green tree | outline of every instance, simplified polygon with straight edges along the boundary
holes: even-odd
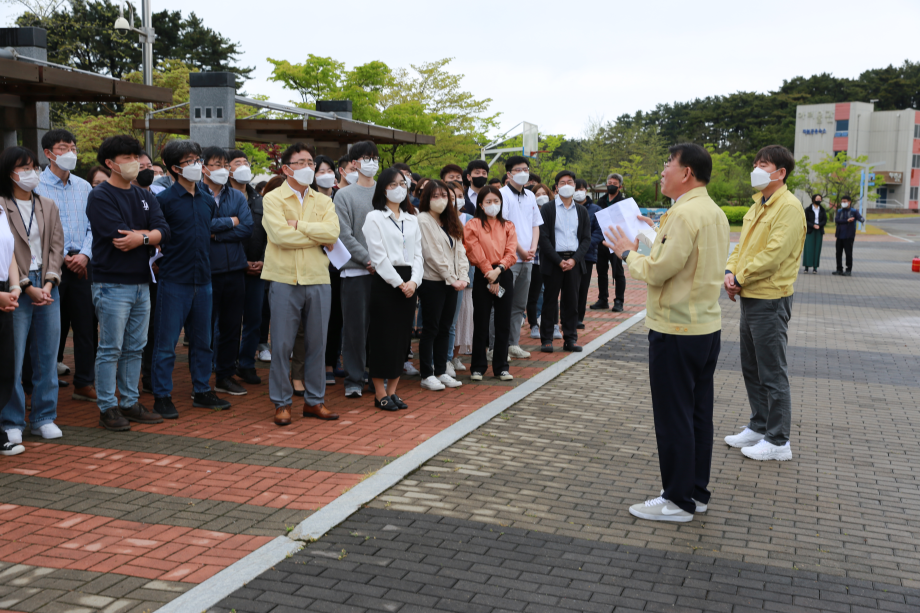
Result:
[[[814,191],[821,194],[835,205],[839,204],[841,197],[847,194],[855,200],[859,197],[863,168],[846,163],[850,160],[862,163],[867,162],[868,156],[850,157],[843,151],[834,156],[828,155],[823,159],[810,165],[811,175],[811,185]],[[874,201],[879,197],[874,191],[870,191],[867,195],[868,200]],[[882,180],[877,175],[877,181]]]
[[[713,145],[707,143],[706,148],[711,154],[713,165],[711,179],[707,187],[710,196],[718,205],[741,206],[749,206],[754,191],[750,184],[751,160],[748,156],[737,152],[716,152]]]
[[[655,186],[659,179],[657,172],[648,172],[648,163],[641,155],[633,154],[629,159],[621,162],[618,166],[614,167],[611,171],[622,175],[624,179],[623,189],[626,195],[633,197],[640,206],[645,206],[657,204],[655,193]]]

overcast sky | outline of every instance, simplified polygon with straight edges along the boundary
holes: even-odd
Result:
[[[503,130],[525,120],[539,125],[541,133],[561,133],[573,138],[581,135],[589,117],[613,118],[662,103],[741,91],[766,91],[778,88],[784,79],[827,72],[839,77],[855,77],[865,70],[920,59],[920,0],[890,0],[877,4],[847,0],[802,0],[775,2],[701,1],[612,2],[608,0],[580,0],[515,2],[414,0],[391,3],[363,0],[345,2],[224,0],[216,3],[181,0],[153,0],[153,10],[195,10],[207,25],[242,45],[241,65],[255,66],[254,79],[246,84],[247,94],[266,94],[279,103],[297,98],[267,78],[271,72],[266,57],[301,62],[311,53],[344,61],[348,67],[379,59],[394,68],[452,56],[451,71],[465,75],[464,88],[475,96],[493,99],[492,110],[500,113]],[[0,23],[8,25],[21,11],[0,3]]]

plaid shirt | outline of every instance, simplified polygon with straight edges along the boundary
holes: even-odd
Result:
[[[92,259],[92,245],[93,239],[89,221],[86,215],[87,200],[92,188],[87,181],[70,173],[66,185],[51,171],[50,166],[44,169],[40,176],[40,184],[34,191],[40,195],[54,201],[59,210],[64,233],[64,254],[78,252]]]

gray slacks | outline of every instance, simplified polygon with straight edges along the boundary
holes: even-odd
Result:
[[[362,390],[365,384],[364,377],[366,370],[368,329],[370,320],[370,300],[372,275],[361,275],[363,276],[341,278],[341,299],[343,322],[343,338],[342,357],[343,367],[347,374],[345,381],[345,391]]]
[[[514,293],[511,311],[509,346],[518,346],[520,342],[520,334],[525,316],[533,267],[533,262],[519,262],[511,267],[514,287]],[[490,348],[494,348],[495,329],[494,324],[494,312],[490,319]]]
[[[290,357],[299,327],[303,324],[305,342],[304,365],[302,376],[305,388],[304,400],[307,405],[313,406],[324,402],[325,390],[325,354],[327,330],[331,307],[331,288],[330,284],[302,286],[287,284],[275,281],[271,283],[269,293],[271,309],[271,333],[273,357],[270,368],[269,385],[269,395],[276,408],[292,405],[293,388],[290,379]]]
[[[783,446],[789,440],[791,425],[791,395],[787,364],[788,323],[790,319],[793,300],[792,295],[777,299],[765,299],[741,298],[740,349],[742,370],[751,410],[750,429],[765,436],[766,441],[774,445]]]

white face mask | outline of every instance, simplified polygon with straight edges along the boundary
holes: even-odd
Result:
[[[182,177],[191,182],[197,182],[201,180],[202,174],[202,165],[199,163],[193,165],[182,167],[181,172]]]
[[[586,191],[584,190],[579,190],[574,193],[574,200],[577,202],[582,202],[586,200]]]
[[[438,198],[430,200],[430,209],[435,212],[439,214],[443,212],[446,207],[448,202],[447,198]]]
[[[334,173],[327,173],[315,177],[317,185],[322,188],[325,189],[331,188],[335,183],[335,177]]]
[[[463,197],[459,196],[455,196],[455,205],[457,209],[462,209],[465,205],[465,200]]]
[[[68,152],[58,156],[54,161],[57,166],[63,170],[68,171],[74,170],[77,164],[78,159],[76,153],[72,152]]]
[[[345,176],[346,182],[350,185],[355,183],[358,179],[358,173],[357,171],[353,171],[351,172],[346,174]]]
[[[536,202],[538,206],[542,206],[549,202],[549,197],[545,195],[541,195],[536,198]]]
[[[771,179],[770,176],[772,174],[759,167],[753,170],[751,174],[751,184],[754,189],[762,190],[769,186],[771,182],[781,180],[779,179]]]
[[[386,195],[388,200],[393,203],[402,203],[406,199],[407,191],[406,187],[398,186],[397,188],[386,190]]]
[[[844,208],[849,208],[850,204],[849,202],[841,202],[841,207]]]
[[[575,189],[574,185],[566,184],[559,187],[558,190],[559,195],[563,198],[571,198],[575,193]]]
[[[17,185],[22,189],[28,192],[33,191],[39,184],[39,174],[34,170],[29,170],[18,173],[13,172],[19,177],[18,180],[14,180]]]
[[[361,163],[360,171],[365,177],[372,178],[375,176],[379,168],[379,164],[377,160],[365,161],[362,160]]]
[[[524,186],[529,179],[530,173],[526,171],[522,171],[512,176],[512,180],[519,186]]]
[[[309,167],[306,167],[293,170],[293,177],[296,182],[302,186],[309,186],[313,183],[314,175],[314,169]]]
[[[243,184],[247,184],[253,179],[253,174],[249,166],[241,166],[233,171],[232,176],[233,180],[239,183]]]
[[[501,210],[501,204],[492,204],[490,205],[484,205],[483,209],[489,217],[494,217],[498,215]]]
[[[221,169],[210,171],[210,175],[207,177],[210,181],[218,185],[225,185],[229,178],[230,173],[228,169],[221,168]]]

